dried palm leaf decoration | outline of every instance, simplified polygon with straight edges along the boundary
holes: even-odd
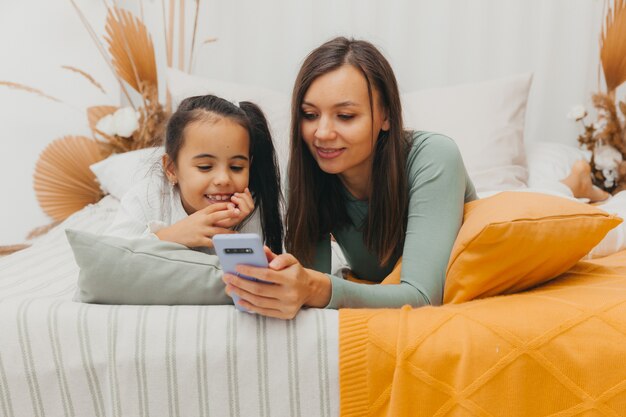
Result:
[[[150,35],[144,23],[128,11],[115,6],[108,8],[105,40],[107,44],[116,76],[122,79],[141,95],[143,105],[138,109],[140,113],[139,128],[130,138],[115,137],[102,135],[106,141],[102,144],[105,154],[130,151],[160,144],[163,130],[167,115],[159,101],[157,69],[153,43]],[[104,106],[96,110],[88,109],[90,124],[95,125],[99,119],[95,117],[98,113],[102,118],[107,115]]]
[[[158,86],[156,62],[152,40],[144,24],[129,12],[117,7],[111,7],[108,12],[106,24],[106,34],[105,39],[108,43],[113,65],[118,75],[134,89],[142,95],[149,94],[151,99],[158,100]]]
[[[114,76],[129,106],[139,112],[138,129],[129,137],[97,131],[96,126],[102,118],[119,110],[116,106],[95,106],[87,108],[87,118],[94,138],[78,136],[66,136],[51,143],[41,154],[35,170],[34,183],[36,196],[43,210],[56,220],[61,220],[90,203],[97,202],[102,196],[94,175],[89,169],[90,165],[113,153],[123,152],[160,145],[170,106],[163,107],[159,100],[159,90],[154,45],[151,37],[143,21],[143,5],[140,1],[141,18],[135,17],[132,13],[117,6],[117,2],[105,2],[107,9],[104,43],[99,37],[74,0],[69,0],[85,27],[95,46]],[[167,62],[169,66],[173,65],[175,3],[180,5],[178,54],[179,68],[184,70],[185,50],[185,0],[169,0],[169,13],[165,13],[165,0],[162,0]],[[61,101],[33,87],[0,80],[0,85],[29,92],[54,101]],[[89,74],[81,69],[67,65],[62,68],[82,76],[96,88],[106,94],[102,85]],[[198,23],[199,0],[195,0],[195,11],[189,68],[193,66],[193,54]],[[142,105],[133,102],[138,101],[129,94],[129,87],[139,93]],[[214,42],[215,37],[205,42]],[[169,91],[167,97],[169,103]]]
[[[626,81],[626,0],[614,0],[613,6],[609,8],[606,18],[601,37],[601,49],[600,56],[607,86],[607,93],[612,96],[617,88]]]
[[[102,156],[98,143],[91,139],[80,136],[65,136],[50,143],[41,154],[35,168],[34,181],[34,188],[37,199],[43,211],[55,220],[63,220],[73,213],[92,203],[99,201],[102,197],[102,193],[96,181],[95,176],[89,169],[90,165],[101,160]]]

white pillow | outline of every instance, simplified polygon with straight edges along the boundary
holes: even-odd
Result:
[[[591,158],[591,152],[573,146],[560,143],[550,142],[533,142],[525,145],[529,175],[528,182],[528,187],[541,187],[547,183],[559,182],[570,174],[572,166],[575,162],[582,159],[589,162]]]
[[[526,187],[528,174],[523,143],[523,133],[527,100],[532,78],[530,73],[485,82],[418,91],[402,95],[406,126],[419,130],[428,130],[448,135],[457,142],[471,177],[479,192],[517,189]],[[282,173],[284,177],[289,156],[290,100],[286,94],[258,87],[194,76],[170,67],[167,71],[167,78],[175,107],[186,97],[205,94],[213,94],[231,100],[249,100],[259,105],[266,114],[271,127]]]
[[[589,253],[585,258],[590,259],[608,256],[619,251],[626,249],[626,222],[622,222],[621,224],[609,231],[602,241],[593,249]],[[617,215],[626,220],[626,191],[621,191],[604,202],[600,203],[597,207],[609,213]]]
[[[532,79],[532,73],[513,76],[479,83],[425,90],[403,94],[402,99],[404,109],[405,125],[410,128],[441,133],[451,137],[458,145],[469,174],[478,192],[518,189],[526,187],[528,174],[523,143],[523,137],[527,99]]]
[[[173,68],[167,68],[167,80],[173,103],[174,111],[183,99],[193,96],[212,94],[231,101],[250,101],[258,105],[263,111],[268,121],[272,134],[281,172],[285,177],[289,154],[290,104],[290,97],[283,93],[263,88],[207,78],[191,75]]]
[[[103,192],[107,193],[119,199],[135,184],[154,172],[151,171],[161,169],[161,162],[164,151],[164,147],[152,147],[118,154],[114,154],[105,159],[90,166],[91,170],[95,175]]]

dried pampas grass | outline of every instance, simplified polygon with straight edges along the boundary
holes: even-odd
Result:
[[[37,227],[29,232],[26,239],[31,240],[44,235],[53,228],[60,224],[61,222],[60,220],[56,220],[46,225]]]
[[[17,83],[4,81],[0,81],[0,85],[8,86],[7,87],[24,91],[35,94],[53,101],[57,102],[62,103],[62,101],[45,93],[40,90],[21,84]]]
[[[600,56],[607,86],[607,91],[610,96],[613,96],[614,92],[622,83],[626,81],[626,0],[614,0],[613,6],[609,8],[606,18],[601,37],[601,49]]]
[[[120,77],[116,72],[111,62],[111,61],[97,35],[93,28],[84,15],[74,0],[69,0],[78,15],[89,35],[92,39],[97,49],[103,58],[107,65],[111,70],[119,84],[123,94],[131,105],[135,108],[134,105],[125,85]]]
[[[199,8],[200,3],[199,0],[195,0],[195,4],[194,23],[192,33],[192,37],[190,46],[190,50],[189,61],[187,70],[190,72],[192,71],[193,59],[194,52],[196,40],[197,28],[198,26]]]
[[[182,71],[184,71],[185,50],[184,46],[185,42],[185,0],[179,0],[179,38],[178,36],[179,45],[178,49],[179,55],[179,61],[178,68]]]
[[[106,94],[106,92],[100,83],[99,83],[89,74],[84,71],[72,66],[62,66],[62,68],[77,73],[81,75],[85,78],[93,85],[97,88],[104,94]]]
[[[17,245],[0,246],[0,257],[2,256],[6,256],[31,246],[30,244],[15,244]]]
[[[593,103],[598,111],[598,119],[602,121],[603,128],[596,132],[596,140],[598,140],[605,144],[612,146],[618,150],[623,154],[626,154],[626,143],[624,143],[622,136],[622,127],[618,115],[616,105],[612,97],[607,94],[601,93],[597,93],[592,96]]]

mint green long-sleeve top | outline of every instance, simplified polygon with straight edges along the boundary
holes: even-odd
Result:
[[[331,280],[332,294],[327,308],[396,308],[406,304],[416,307],[426,305],[439,305],[442,301],[446,269],[452,247],[462,222],[464,203],[477,199],[475,189],[467,173],[457,146],[452,139],[442,135],[428,132],[414,132],[410,151],[407,160],[408,190],[409,198],[407,227],[402,257],[401,283],[397,285],[365,285],[351,282],[330,274],[331,264],[330,236],[326,236],[317,243],[313,269],[327,273]],[[345,204],[352,224],[332,232],[354,274],[360,278],[380,282],[390,273],[398,259],[393,259],[385,266],[379,266],[377,256],[366,248],[361,227],[368,211],[368,201],[357,200],[345,189]]]

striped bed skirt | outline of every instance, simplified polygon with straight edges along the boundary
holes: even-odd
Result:
[[[322,416],[339,416],[338,347],[338,311],[313,309],[302,310],[295,320],[286,321],[242,313],[229,306],[118,306],[83,304],[72,301],[79,272],[63,230],[67,227],[99,234],[110,224],[120,203],[112,197],[107,197],[98,204],[86,207],[41,238],[31,247],[0,259],[0,415],[13,417],[32,416],[153,416]]]

